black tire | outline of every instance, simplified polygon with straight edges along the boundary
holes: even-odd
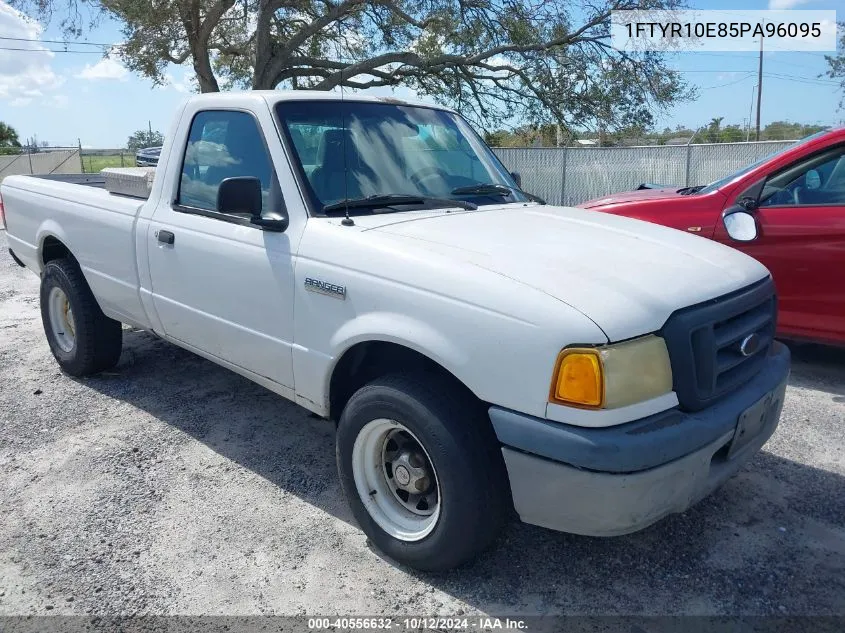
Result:
[[[359,525],[377,548],[395,560],[421,571],[439,571],[453,568],[472,559],[491,544],[500,532],[511,506],[510,491],[500,448],[484,409],[473,398],[450,382],[430,375],[408,375],[399,374],[379,378],[357,391],[344,408],[338,426],[336,452],[340,479],[346,498]],[[358,493],[353,475],[352,454],[356,438],[367,423],[380,418],[395,420],[412,432],[423,446],[434,467],[440,488],[440,516],[432,531],[421,540],[410,542],[397,539],[383,530],[368,512]]]
[[[73,376],[84,376],[94,374],[114,367],[119,359],[122,347],[122,326],[120,322],[105,316],[101,310],[76,262],[70,259],[56,259],[47,263],[42,274],[40,292],[41,313],[44,330],[52,353],[63,370]],[[51,326],[48,302],[52,288],[59,288],[64,292],[73,315],[75,342],[69,351],[64,350],[58,342]]]

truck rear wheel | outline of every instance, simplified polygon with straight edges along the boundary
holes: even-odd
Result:
[[[472,559],[492,542],[500,531],[507,513],[510,492],[499,447],[483,409],[447,381],[432,380],[431,376],[395,375],[378,379],[357,391],[347,403],[338,425],[337,460],[341,484],[356,520],[373,543],[391,558],[420,570],[435,571],[452,568]]]
[[[109,369],[116,365],[120,357],[122,345],[122,323],[104,316],[76,262],[68,259],[57,259],[46,263],[41,279],[40,300],[42,319],[45,332],[51,351],[63,370],[72,376],[85,376]]]

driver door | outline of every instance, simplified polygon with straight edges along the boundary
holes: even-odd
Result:
[[[192,349],[234,365],[278,386],[293,390],[292,356],[294,279],[292,246],[297,230],[294,226],[283,232],[265,231],[250,222],[248,217],[218,211],[217,196],[221,181],[231,177],[256,177],[261,184],[264,211],[273,211],[285,205],[269,148],[279,139],[263,135],[260,117],[264,117],[263,129],[274,129],[268,112],[220,109],[199,110],[191,119],[174,199],[163,195],[148,227],[147,238],[152,302],[166,336]]]
[[[772,272],[779,298],[779,331],[787,334],[824,339],[845,339],[845,246],[845,146],[837,146],[804,158],[767,177],[755,213],[758,226],[758,237],[750,242],[743,243],[732,240],[721,225],[716,238],[757,259]]]

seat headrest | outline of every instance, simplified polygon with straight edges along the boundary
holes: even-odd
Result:
[[[328,168],[333,171],[340,171],[345,166],[351,169],[360,166],[360,156],[351,131],[347,129],[335,129],[324,132],[321,140],[318,161],[323,168]]]
[[[263,151],[263,144],[254,122],[251,118],[245,117],[234,117],[229,120],[226,129],[226,145],[231,155],[237,158],[243,158],[247,156],[252,152]]]

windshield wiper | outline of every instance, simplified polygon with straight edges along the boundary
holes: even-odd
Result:
[[[475,185],[465,186],[456,188],[451,191],[452,195],[493,194],[510,195],[514,192],[510,187],[503,185],[491,183],[481,183]]]
[[[459,187],[452,190],[450,194],[457,195],[500,195],[505,196],[517,192],[523,194],[530,200],[542,204],[546,204],[545,200],[518,188],[500,184],[490,183],[479,183],[481,184]]]
[[[388,206],[406,204],[410,205],[417,204],[436,204],[442,206],[458,207],[467,210],[476,210],[478,206],[469,202],[450,199],[408,194],[378,194],[365,197],[344,200],[323,206],[322,212],[342,211],[359,208],[376,208]]]
[[[692,195],[697,193],[705,187],[705,185],[700,185],[698,186],[692,186],[680,188],[675,192],[681,195]]]

